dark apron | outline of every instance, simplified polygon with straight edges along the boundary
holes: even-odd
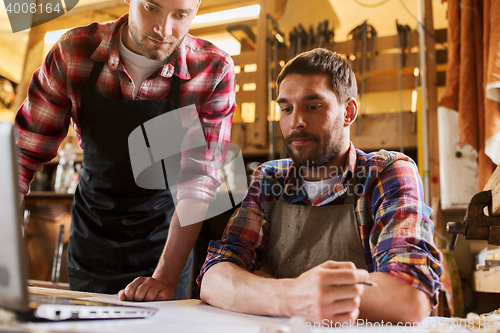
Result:
[[[105,63],[97,62],[94,66],[85,85],[82,97],[80,117],[82,144],[84,155],[80,181],[75,193],[72,211],[72,221],[68,253],[68,270],[70,289],[74,290],[115,294],[139,276],[151,276],[158,262],[166,242],[169,227],[175,208],[170,190],[153,190],[140,188],[135,183],[128,150],[128,137],[133,130],[152,118],[180,107],[180,78],[172,76],[172,85],[168,97],[164,99],[137,100],[112,99],[101,96],[94,88]],[[184,268],[175,293],[175,299],[186,299],[191,275],[192,253]]]

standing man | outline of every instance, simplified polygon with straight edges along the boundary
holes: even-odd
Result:
[[[79,185],[74,198],[68,256],[69,289],[105,293],[116,293],[131,283],[134,300],[186,298],[189,287],[192,257],[190,252],[201,228],[201,223],[180,227],[179,214],[187,209],[198,212],[201,222],[208,203],[215,197],[218,180],[207,168],[203,160],[214,160],[210,148],[227,146],[235,103],[234,65],[231,58],[209,42],[190,36],[187,32],[202,0],[125,0],[130,6],[129,13],[110,24],[93,24],[68,31],[52,48],[41,67],[34,74],[25,100],[16,117],[19,134],[18,145],[20,149],[20,189],[26,194],[35,173],[41,170],[41,163],[51,160],[56,155],[58,146],[66,135],[71,120],[84,153],[83,168]],[[128,150],[128,137],[133,130],[147,121],[167,112],[195,104],[208,147],[201,157],[183,160],[181,173],[200,175],[178,194],[179,202],[175,208],[170,190],[151,190],[138,187],[135,183]]]
[[[316,49],[298,56],[285,65],[277,80],[279,106],[281,110],[280,122],[283,139],[292,158],[267,162],[254,171],[254,179],[240,208],[233,214],[220,241],[210,242],[207,259],[198,278],[202,300],[221,308],[253,314],[281,316],[300,316],[319,323],[353,323],[358,318],[371,321],[414,322],[422,320],[437,303],[442,256],[433,243],[433,225],[429,217],[431,210],[423,201],[423,188],[415,163],[402,153],[382,151],[367,154],[355,148],[349,138],[349,130],[357,115],[357,88],[355,76],[349,64],[335,53],[322,49]],[[363,286],[368,279],[376,282],[376,286]]]

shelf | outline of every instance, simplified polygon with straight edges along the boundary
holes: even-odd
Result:
[[[83,151],[80,151],[76,153],[76,157],[74,163],[82,163],[83,161]],[[58,154],[55,158],[43,164],[58,164],[59,162],[60,157]]]
[[[53,191],[32,191],[28,194],[27,198],[31,198],[36,199],[40,198],[41,199],[48,199],[52,198],[59,199],[63,199],[67,198],[71,199],[73,198],[73,194],[63,193],[57,193]]]

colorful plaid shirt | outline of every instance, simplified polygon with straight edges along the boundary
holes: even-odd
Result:
[[[75,129],[81,147],[81,131],[79,119],[83,87],[95,62],[106,62],[95,88],[103,96],[114,99],[133,99],[134,86],[120,57],[119,50],[119,40],[121,32],[128,19],[128,13],[113,23],[105,24],[94,23],[86,27],[81,27],[67,31],[50,51],[41,67],[35,71],[28,89],[28,95],[16,116],[16,124],[19,131],[18,145],[20,149],[20,190],[26,194],[35,173],[41,170],[43,162],[49,161],[55,157],[61,141],[66,137],[70,121]],[[169,94],[172,74],[182,78],[180,92],[181,107],[195,104],[207,143],[216,147],[227,147],[230,137],[232,118],[235,108],[235,82],[233,61],[227,54],[208,42],[194,37],[188,34],[164,65],[143,82],[135,99],[163,99]],[[209,201],[215,196],[218,180],[210,176],[203,170],[188,170],[195,174],[207,175],[196,179],[197,184],[188,184],[194,190],[183,192],[182,198],[191,198]],[[189,163],[189,168],[203,168],[205,163]],[[214,156],[206,156],[207,160],[211,160]],[[207,155],[214,152],[207,149]]]
[[[433,242],[433,224],[429,217],[432,209],[423,202],[423,187],[415,163],[404,154],[382,150],[378,152],[367,154],[360,150],[356,150],[351,143],[346,166],[340,170],[342,174],[341,182],[333,185],[323,192],[311,204],[306,192],[302,190],[301,184],[296,167],[291,159],[275,160],[263,164],[255,171],[253,180],[244,200],[229,221],[221,241],[211,241],[208,250],[208,254],[197,281],[200,286],[204,273],[215,264],[224,261],[232,262],[250,271],[259,270],[265,258],[269,229],[269,219],[275,203],[281,196],[287,204],[319,206],[343,204],[349,181],[355,171],[357,176],[354,188],[355,198],[355,212],[369,272],[384,272],[408,285],[419,288],[429,295],[435,307],[438,298],[439,278],[442,272],[442,255]]]

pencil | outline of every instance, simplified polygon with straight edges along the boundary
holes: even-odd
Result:
[[[378,284],[376,282],[370,281],[365,281],[367,282],[362,282],[361,284],[373,287],[378,287]]]

